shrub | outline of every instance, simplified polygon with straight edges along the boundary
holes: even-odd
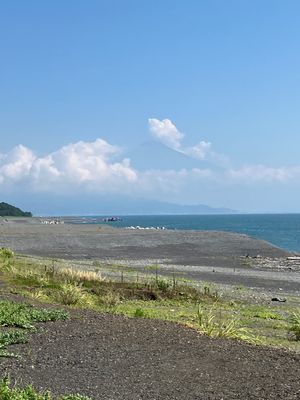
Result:
[[[108,308],[111,312],[120,302],[120,295],[119,293],[112,290],[110,290],[104,294],[99,296],[98,301],[99,305],[103,307]]]
[[[11,266],[12,261],[14,257],[14,252],[11,250],[7,248],[1,248],[0,251],[0,256],[2,263],[2,268],[4,268],[4,270],[9,270]]]
[[[80,286],[68,283],[66,283],[61,285],[59,290],[56,292],[55,296],[55,300],[64,305],[75,305],[83,301],[84,297],[84,295]]]
[[[0,256],[5,260],[10,259],[14,257],[14,252],[11,250],[7,248],[1,248],[0,251]]]
[[[156,279],[155,282],[156,285],[159,290],[163,292],[166,292],[170,286],[170,284],[167,280],[163,279]]]
[[[300,313],[298,313],[294,312],[290,317],[289,321],[290,325],[288,329],[290,333],[292,333],[293,334],[296,341],[300,341]]]

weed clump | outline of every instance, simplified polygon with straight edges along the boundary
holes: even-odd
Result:
[[[83,283],[95,283],[103,281],[104,279],[100,274],[99,272],[91,271],[79,270],[72,268],[64,268],[57,270],[56,274],[58,279],[58,280],[62,280],[68,283],[80,284]]]
[[[198,306],[197,315],[200,331],[209,336],[216,337],[232,338],[237,339],[243,340],[251,342],[255,341],[254,339],[248,332],[244,327],[240,327],[237,320],[232,318],[228,320],[224,319],[220,313],[218,318],[212,308],[207,311],[203,309],[199,304]]]
[[[300,341],[300,313],[298,313],[294,312],[291,316],[289,321],[290,325],[288,329],[290,333],[294,334],[294,338],[296,341]]]
[[[136,309],[134,313],[134,317],[141,318],[145,317],[146,314],[145,313],[144,309],[140,307],[136,308]]]
[[[109,311],[114,311],[117,306],[121,301],[121,299],[120,294],[116,291],[110,290],[105,293],[99,295],[97,301],[99,305],[100,306]]]
[[[54,295],[54,299],[59,303],[70,306],[75,305],[76,305],[83,302],[84,296],[81,286],[74,284],[69,283],[65,283],[61,285],[60,286],[60,287],[56,292]]]
[[[0,399],[3,400],[54,400],[50,392],[39,393],[30,385],[24,388],[20,388],[16,387],[12,388],[10,387],[10,383],[8,379],[3,379],[0,383]],[[55,398],[58,400],[91,400],[89,397],[78,394],[72,394],[70,395],[66,395]]]
[[[0,251],[0,259],[2,263],[2,268],[5,270],[9,270],[11,266],[11,263],[14,257],[14,252],[11,250],[7,248],[1,248]]]
[[[164,279],[156,279],[155,282],[156,287],[157,285],[157,289],[163,292],[165,292],[169,289],[170,285],[170,282]]]
[[[32,329],[35,322],[41,322],[54,321],[68,318],[68,314],[64,311],[58,310],[54,310],[42,309],[36,308],[28,304],[15,302],[6,300],[2,300],[0,303],[0,326],[10,326],[28,329]]]
[[[4,332],[0,332],[0,357],[6,357],[13,356],[14,354],[7,351],[6,347],[12,344],[25,343],[27,340],[27,334],[24,332],[20,330],[12,330]]]
[[[0,356],[12,355],[5,350],[8,345],[25,342],[27,338],[27,334],[25,330],[34,331],[34,323],[61,320],[68,318],[68,314],[66,312],[59,310],[49,310],[36,308],[24,303],[19,303],[2,299],[0,302],[0,326],[6,327],[6,330],[0,332]],[[10,328],[21,328],[18,330]],[[1,395],[0,398],[2,400]]]

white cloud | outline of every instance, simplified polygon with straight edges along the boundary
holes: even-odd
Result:
[[[98,139],[93,142],[80,142],[68,145],[42,158],[36,157],[31,150],[21,145],[18,146],[9,153],[0,157],[0,183],[3,185],[12,185],[17,182],[22,183],[26,180],[29,185],[36,190],[65,190],[82,185],[89,186],[89,188],[98,191],[109,191],[121,186],[127,182],[134,182],[137,178],[137,173],[130,165],[129,160],[125,159],[120,162],[114,162],[110,159],[121,152],[119,148],[111,145],[102,139]]]
[[[281,183],[285,183],[291,181],[298,180],[300,177],[300,166],[286,167],[281,167],[277,168],[273,167],[269,167],[262,165],[251,165],[249,166],[245,166],[238,169],[230,169],[225,171],[225,175],[226,179],[233,182],[246,183],[250,183],[263,182],[270,183],[274,182]]]
[[[217,160],[218,168],[213,167],[209,168],[179,169],[137,171],[128,159],[120,159],[121,149],[101,139],[90,142],[80,141],[76,143],[71,143],[43,157],[39,157],[31,150],[22,145],[18,145],[11,151],[6,154],[0,154],[0,188],[2,192],[13,190],[20,191],[25,190],[38,192],[75,193],[79,191],[101,193],[116,193],[129,194],[159,199],[163,196],[165,200],[175,201],[176,196],[194,196],[198,202],[207,188],[228,187],[243,187],[250,185],[254,186],[262,183],[275,186],[290,183],[294,185],[299,185],[300,173],[300,166],[284,167],[277,168],[263,165],[249,165],[236,168],[228,167],[225,158],[223,163],[220,156],[212,151],[210,142],[202,141],[191,147],[183,147],[182,142],[184,136],[170,120],[149,119],[149,125],[152,133],[160,140],[175,150],[200,159]]]
[[[160,199],[164,199],[170,201],[174,200],[172,196],[176,194],[184,193],[188,190],[192,189],[196,191],[201,190],[201,184],[208,181],[215,179],[214,172],[209,169],[194,168],[190,170],[182,168],[184,169],[176,170],[171,169],[169,170],[149,170],[139,174],[138,181],[133,185],[132,190],[135,190],[137,194],[149,195],[153,198]]]
[[[185,148],[184,151],[185,154],[201,160],[204,160],[207,156],[210,151],[211,145],[211,143],[210,142],[202,141],[200,142],[194,146]]]
[[[154,137],[158,139],[171,148],[176,150],[180,150],[181,146],[181,141],[185,135],[179,131],[170,119],[159,120],[155,118],[150,118],[148,121],[150,130]]]
[[[172,149],[197,159],[203,160],[207,157],[210,152],[211,144],[210,142],[202,141],[195,145],[190,147],[184,147],[181,142],[184,137],[184,134],[180,132],[170,119],[159,120],[155,118],[150,118],[148,121],[150,130],[154,137]]]
[[[35,157],[32,151],[22,145],[18,145],[11,151],[5,155],[1,155],[0,160],[0,184],[8,180],[12,180],[14,181],[19,180],[25,177],[29,174],[31,167],[35,160]]]

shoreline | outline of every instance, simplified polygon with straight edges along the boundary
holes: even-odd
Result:
[[[300,243],[298,239],[298,229],[300,221],[300,214],[295,216],[295,220],[290,218],[293,214],[239,214],[236,219],[229,215],[125,215],[121,217],[93,216],[43,216],[28,218],[12,217],[0,218],[0,225],[7,223],[14,222],[21,224],[33,224],[56,225],[64,224],[73,225],[93,225],[105,227],[109,229],[152,230],[187,231],[194,231],[223,232],[234,233],[248,236],[254,239],[266,241],[275,247],[282,249],[295,255],[300,255]]]
[[[254,239],[246,235],[214,231],[154,230],[129,230],[102,225],[92,224],[72,224],[44,225],[35,219],[16,219],[0,224],[0,247],[8,247],[17,253],[30,256],[45,257],[52,259],[64,259],[74,263],[82,261],[90,262],[90,268],[94,268],[93,263],[114,266],[106,268],[108,274],[112,273],[111,269],[119,274],[129,268],[137,273],[141,273],[152,265],[159,265],[159,274],[166,276],[171,276],[175,273],[179,278],[199,282],[209,282],[222,285],[239,286],[277,294],[294,295],[300,295],[300,260],[288,252],[261,240]]]

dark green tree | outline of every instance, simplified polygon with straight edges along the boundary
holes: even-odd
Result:
[[[25,217],[32,217],[32,213],[30,212],[25,212],[21,210],[21,209],[4,202],[1,202],[0,205],[0,216],[6,216]]]

